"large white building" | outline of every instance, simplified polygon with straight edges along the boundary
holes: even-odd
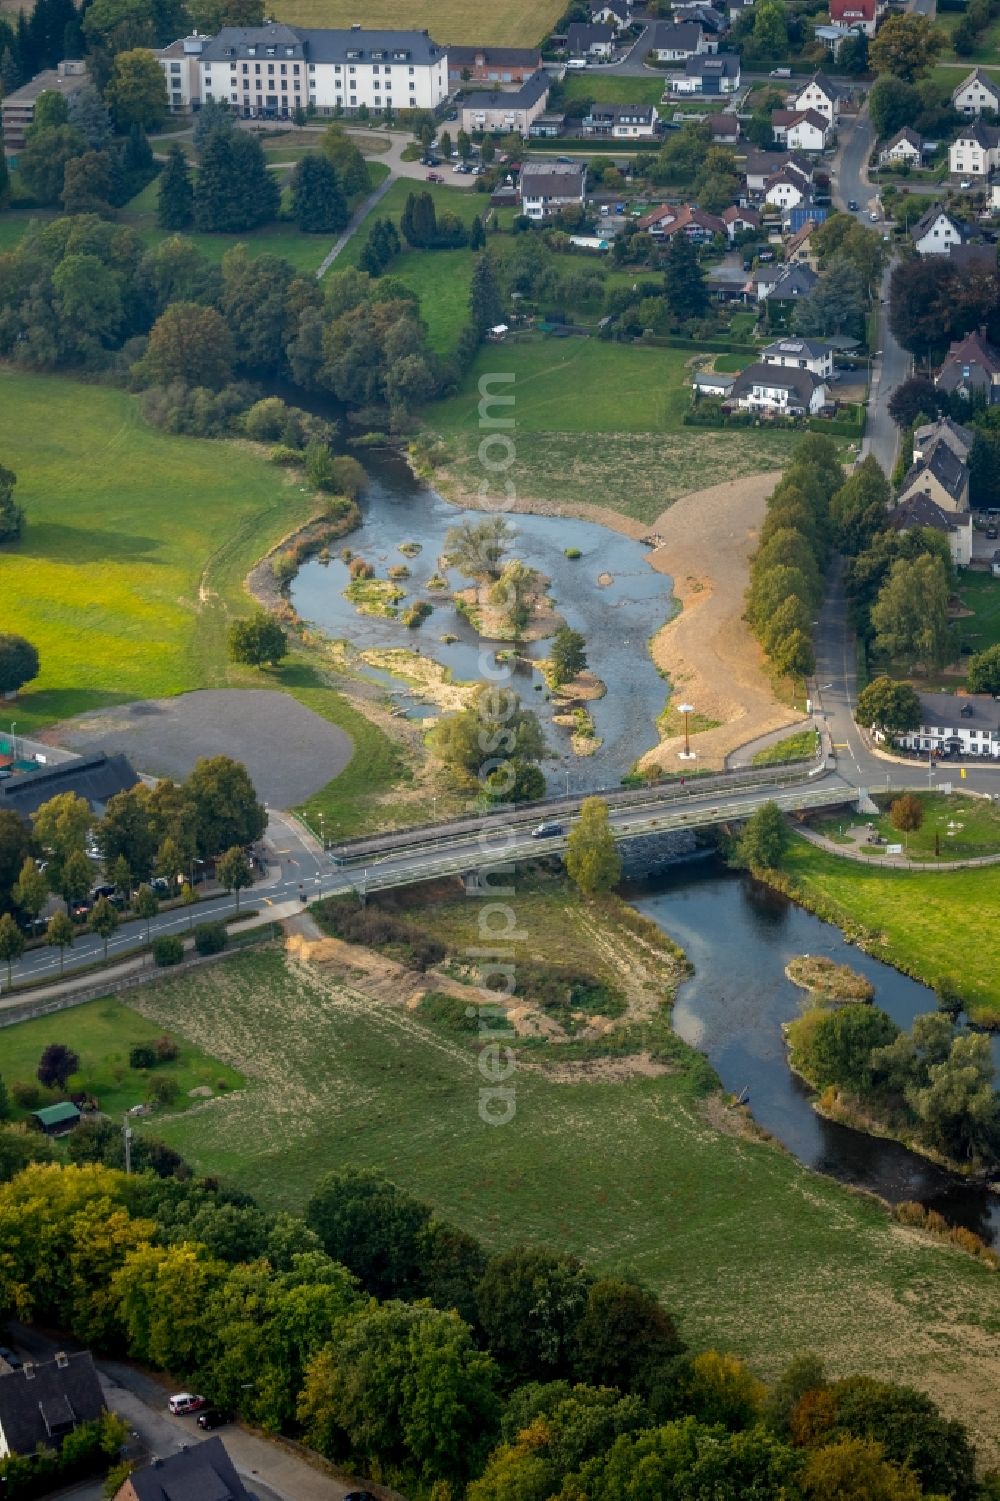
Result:
[[[271,23],[260,27],[225,27],[213,38],[204,40],[197,57],[199,101],[221,100],[242,116],[288,116],[297,108],[312,109],[320,115],[354,114],[363,106],[373,112],[435,109],[448,95],[447,50],[434,42],[426,31],[370,30],[357,25],[347,29],[314,29]],[[175,104],[172,67],[179,61],[173,46],[158,54],[175,107],[184,108],[183,95]],[[195,102],[194,87],[188,86],[191,102]]]
[[[897,743],[911,750],[929,752],[944,756],[1000,759],[1000,704],[989,695],[920,694],[921,724],[914,730],[897,738]]]

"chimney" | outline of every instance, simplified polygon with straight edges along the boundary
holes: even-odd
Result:
[[[69,1364],[69,1359],[67,1355],[63,1350],[55,1353],[54,1359],[57,1369],[63,1370],[68,1368]]]
[[[24,1376],[26,1381],[31,1381],[35,1379],[35,1363],[32,1361],[26,1361],[23,1366]]]

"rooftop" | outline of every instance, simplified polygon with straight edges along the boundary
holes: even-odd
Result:
[[[539,69],[514,90],[475,91],[467,94],[462,102],[462,110],[475,109],[517,109],[529,107],[545,97],[552,85],[552,77],[545,69]]]
[[[403,62],[426,65],[444,59],[445,50],[431,39],[427,31],[409,30],[302,28],[273,22],[257,27],[223,27],[211,41],[207,42],[201,55],[206,63],[275,55],[303,59],[318,63],[344,63],[350,60],[373,62]]]
[[[0,1376],[0,1429],[10,1451],[20,1454],[32,1454],[38,1445],[58,1442],[79,1423],[93,1421],[106,1409],[96,1370],[89,1351],[66,1355],[59,1353],[52,1361],[26,1362],[21,1370]]]
[[[129,1480],[138,1501],[252,1501],[251,1493],[246,1490],[221,1439],[214,1436],[133,1472]]]
[[[1000,730],[1000,703],[988,695],[960,695],[944,693],[918,694],[920,700],[922,725],[946,729],[971,728]]]

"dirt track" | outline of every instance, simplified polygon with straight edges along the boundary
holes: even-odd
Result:
[[[655,663],[669,676],[673,701],[688,700],[700,716],[719,722],[719,727],[691,736],[701,766],[720,767],[728,753],[751,739],[801,720],[801,714],[775,701],[760,649],[742,619],[749,561],[764,514],[766,498],[780,477],[774,473],[731,481],[684,496],[665,511],[650,529],[663,540],[650,559],[653,567],[673,577],[675,594],[683,608],[655,636],[650,646]],[[643,763],[677,771],[682,739],[674,735],[646,755]]]

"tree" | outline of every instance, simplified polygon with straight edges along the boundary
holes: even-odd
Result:
[[[5,695],[16,694],[26,684],[35,678],[39,671],[39,657],[36,648],[22,636],[13,634],[0,634],[0,693]]]
[[[683,232],[672,237],[666,259],[666,299],[672,315],[680,322],[703,315],[708,305],[708,296],[705,285],[705,275],[698,258],[697,250],[692,240]]]
[[[299,229],[306,233],[335,233],[344,229],[349,221],[349,211],[336,169],[321,153],[309,153],[301,158],[294,169],[291,180],[292,212]]]
[[[947,570],[940,557],[926,552],[913,559],[900,558],[895,561],[871,611],[876,650],[890,657],[922,662],[926,668],[939,668],[947,661],[954,648],[948,617],[950,583]]]
[[[807,1501],[919,1501],[923,1493],[913,1473],[885,1462],[882,1445],[872,1440],[842,1438],[835,1443],[811,1450],[807,1454],[801,1477],[802,1494]]]
[[[119,917],[115,908],[106,896],[101,896],[95,903],[90,915],[88,925],[91,931],[101,938],[103,942],[104,959],[107,959],[108,943],[119,927]]]
[[[129,51],[119,52],[114,61],[111,78],[106,91],[107,102],[112,110],[118,131],[124,134],[134,123],[148,129],[159,127],[169,115],[169,104],[165,75],[153,53],[143,48],[136,48]]]
[[[281,625],[268,611],[258,610],[254,615],[231,622],[228,632],[227,644],[230,660],[252,666],[275,665],[287,653],[287,639]]]
[[[869,114],[877,136],[881,139],[889,139],[902,128],[914,125],[923,108],[923,103],[919,92],[913,84],[887,73],[876,80],[869,94]]]
[[[940,399],[933,381],[925,376],[914,375],[895,388],[889,400],[888,411],[895,425],[901,429],[912,427],[920,416],[931,419],[937,416],[940,408]]]
[[[88,81],[68,102],[68,121],[84,138],[91,149],[100,150],[107,145],[111,137],[111,126],[108,109],[95,86]]]
[[[911,793],[905,793],[891,803],[889,811],[889,822],[894,829],[905,834],[918,830],[922,825],[924,814],[923,805],[918,797]]]
[[[960,1034],[954,1038],[948,1060],[929,1066],[927,1087],[912,1092],[909,1102],[924,1125],[931,1144],[948,1155],[963,1161],[995,1161],[1000,1134],[997,1094],[993,1087],[994,1068],[988,1037],[974,1034]]]
[[[788,56],[788,36],[786,7],[782,0],[765,0],[754,7],[753,22],[749,51],[753,58],[772,60],[782,59]]]
[[[30,853],[30,841],[26,825],[14,810],[0,809],[0,910],[4,910],[13,894],[12,889],[18,881],[20,873]]]
[[[26,939],[24,934],[13,917],[8,911],[0,915],[0,961],[5,961],[7,966],[8,988],[12,983],[12,962],[19,958],[24,951]],[[0,1120],[4,1114],[0,1109]]]
[[[914,1472],[925,1496],[946,1496],[955,1501],[971,1501],[980,1494],[975,1475],[975,1454],[962,1423],[944,1418],[929,1396],[908,1387],[863,1376],[851,1376],[835,1383],[831,1390],[835,1405],[835,1425],[830,1437],[848,1436],[878,1442],[883,1448],[887,1461]]]
[[[381,1299],[417,1296],[421,1289],[421,1254],[424,1234],[430,1221],[430,1208],[398,1188],[378,1172],[351,1168],[329,1173],[319,1181],[305,1208],[306,1223],[318,1236],[327,1254],[354,1273],[369,1293]]]
[[[577,1334],[587,1308],[590,1287],[595,1280],[575,1256],[521,1244],[491,1257],[477,1293],[479,1317],[490,1350],[514,1381],[548,1380],[571,1374],[576,1348]]]
[[[557,630],[553,639],[549,658],[551,680],[555,686],[559,687],[576,677],[587,668],[587,660],[584,637],[581,633],[573,630],[564,624]]]
[[[902,734],[917,727],[920,723],[921,713],[919,697],[911,685],[896,681],[884,675],[874,679],[860,692],[855,708],[855,718],[859,724],[878,729],[886,736]]]
[[[841,548],[850,555],[858,555],[884,525],[890,494],[889,484],[876,458],[870,453],[850,475],[832,497],[830,503],[830,519],[836,528]]]
[[[217,861],[216,870],[217,877],[227,893],[236,892],[236,909],[238,914],[240,901],[240,891],[251,886],[253,882],[252,868],[243,849],[238,846],[234,846],[225,852]]]
[[[945,42],[944,34],[934,23],[933,18],[915,12],[889,16],[869,45],[869,60],[872,71],[879,75],[889,74],[910,83],[930,69]]]
[[[64,866],[75,856],[84,857],[87,835],[94,821],[87,800],[74,793],[63,793],[55,796],[36,809],[32,816],[33,831],[36,842],[48,855],[48,869],[46,873],[52,890],[62,890]]]
[[[601,798],[591,797],[583,801],[578,820],[569,832],[565,860],[566,870],[572,880],[584,896],[593,896],[611,890],[621,878],[621,859],[609,821],[607,804]]]
[[[544,780],[534,765],[544,753],[544,743],[537,717],[532,711],[524,709],[516,692],[510,688],[484,683],[477,686],[464,710],[441,718],[428,735],[431,749],[461,782],[479,778],[491,796],[516,802],[543,795]]]
[[[188,302],[174,302],[156,320],[150,332],[147,351],[140,363],[143,375],[152,383],[168,385],[176,380],[189,385],[218,389],[231,379],[233,352],[229,329],[221,314],[214,308]]]
[[[224,755],[210,758],[199,758],[185,784],[185,789],[192,802],[197,851],[204,858],[212,858],[235,845],[245,848],[260,838],[267,825],[267,812],[259,801],[245,766]]]
[[[36,132],[65,125],[69,119],[68,99],[56,89],[46,89],[40,93],[35,102],[29,129]]]
[[[858,337],[862,336],[866,309],[865,291],[854,264],[845,258],[834,260],[822,274],[810,294],[796,303],[794,311],[795,330],[808,337],[829,337],[835,335]]]
[[[871,1091],[873,1076],[872,1052],[892,1045],[900,1030],[889,1016],[877,1007],[857,1005],[809,1012],[792,1025],[789,1035],[796,1057],[807,1076],[820,1090],[832,1084],[863,1095]]]
[[[67,214],[94,214],[107,217],[111,212],[112,181],[111,176],[111,158],[106,151],[88,151],[67,161],[65,165],[62,198],[63,208]]]
[[[105,815],[96,828],[96,841],[103,858],[104,867],[109,873],[115,871],[118,860],[124,860],[128,883],[133,879],[148,880],[152,872],[154,856],[157,845],[157,835],[150,809],[147,789],[140,784],[135,787],[114,795],[107,802]]]
[[[157,220],[160,227],[171,231],[182,230],[189,227],[193,221],[194,193],[188,161],[179,145],[173,144],[168,150],[166,163],[160,177],[157,200]]]
[[[745,824],[737,842],[736,851],[738,860],[749,869],[773,869],[779,865],[787,843],[787,831],[783,816],[774,801],[767,801],[753,812]]]
[[[444,551],[450,565],[473,578],[497,579],[501,573],[503,560],[515,536],[514,531],[502,516],[495,516],[479,522],[467,521],[458,526],[449,528],[445,536]]]
[[[54,861],[50,867],[52,888],[58,891],[69,908],[73,903],[81,901],[89,891],[92,879],[91,868],[88,858],[82,851],[72,850],[57,865]]]
[[[470,228],[469,237],[469,247],[474,252],[481,252],[486,246],[486,234],[481,216],[476,216]]]
[[[16,504],[13,497],[16,480],[16,474],[0,465],[0,543],[17,539],[21,533],[24,517],[23,509]],[[6,638],[0,636],[0,652],[2,652],[2,643]]]
[[[48,884],[44,874],[33,859],[26,858],[11,892],[15,904],[31,922],[38,917],[48,898]]]
[[[684,1351],[685,1347],[670,1316],[653,1295],[634,1285],[614,1278],[603,1278],[589,1287],[585,1310],[577,1326],[573,1374],[597,1387],[617,1387],[622,1393],[647,1391],[669,1362]]]
[[[194,195],[194,212],[196,228],[207,231],[241,233],[275,219],[280,206],[280,192],[276,178],[269,172],[266,159],[259,142],[248,134],[228,128],[215,128],[211,132],[203,149]]]
[[[69,1078],[80,1071],[80,1057],[69,1047],[59,1043],[51,1043],[44,1048],[37,1070],[37,1077],[45,1088],[67,1090]],[[73,942],[71,933],[68,942]]]
[[[503,322],[504,316],[503,302],[492,262],[487,254],[477,256],[474,266],[469,298],[471,321],[480,339],[492,328]]]
[[[132,898],[131,907],[134,914],[146,923],[146,943],[149,944],[151,935],[151,921],[159,909],[158,898],[150,885],[143,883],[138,888]]]
[[[119,854],[115,859],[108,872],[118,894],[123,900],[128,900],[131,894],[134,882],[134,877],[127,859],[123,854]]]
[[[496,153],[496,147],[492,136],[485,135],[480,145],[480,158],[483,165],[489,167],[495,159]]]

